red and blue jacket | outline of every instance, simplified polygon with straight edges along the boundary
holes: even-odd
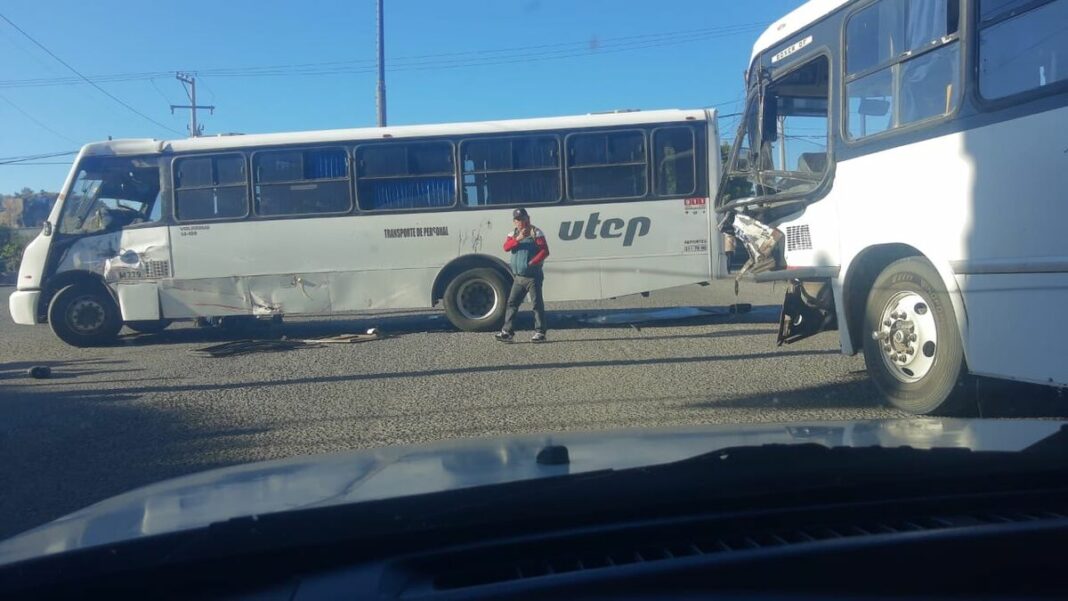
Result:
[[[535,277],[541,275],[542,265],[549,254],[549,248],[544,233],[538,228],[529,225],[531,235],[521,240],[517,240],[518,231],[514,230],[507,237],[503,246],[504,251],[511,253],[511,268],[514,275],[526,277]]]

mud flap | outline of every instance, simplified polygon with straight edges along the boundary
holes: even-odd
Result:
[[[810,282],[804,283],[798,280],[792,280],[784,298],[777,339],[777,345],[790,344],[824,331],[838,329],[830,282]]]

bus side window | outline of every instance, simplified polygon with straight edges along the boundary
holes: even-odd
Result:
[[[361,210],[401,210],[427,208],[450,207],[455,203],[456,193],[452,143],[445,141],[423,142],[390,142],[358,147],[356,153],[357,196]]]
[[[344,149],[332,148],[257,152],[253,155],[254,191],[254,203],[256,214],[262,216],[331,214],[347,213],[352,207],[348,175],[348,155]]]
[[[961,95],[959,25],[961,0],[881,0],[850,16],[846,26],[846,60],[847,132],[850,139],[859,139],[913,123],[950,114],[956,106]]]
[[[559,141],[555,136],[532,135],[524,137],[464,140],[460,146],[461,164],[463,176],[463,203],[468,206],[553,203],[561,199],[561,185]]]
[[[570,197],[575,200],[584,200],[644,197],[647,193],[647,183],[646,179],[647,159],[645,136],[640,130],[575,134],[568,137],[567,142],[569,157],[568,173]]]
[[[248,213],[247,174],[244,155],[227,155],[211,157],[192,157],[175,160],[174,180],[175,217],[181,221],[194,221],[245,217]]]
[[[981,95],[988,99],[997,99],[1040,88],[1068,80],[1068,0],[1055,0],[1018,14],[1009,13],[1016,3],[990,0],[980,1],[979,65],[979,86]]]
[[[656,193],[661,196],[671,196],[688,195],[695,192],[695,143],[693,130],[688,127],[669,127],[655,130],[653,134],[654,158],[656,169]]]

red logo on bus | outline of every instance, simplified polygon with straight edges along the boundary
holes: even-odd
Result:
[[[691,207],[702,207],[706,206],[707,202],[707,198],[701,197],[695,198],[688,198],[684,199],[684,206],[688,208]]]

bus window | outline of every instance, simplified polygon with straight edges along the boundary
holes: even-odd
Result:
[[[358,202],[361,210],[394,210],[449,207],[455,203],[455,179],[453,163],[453,148],[451,142],[394,142],[360,147],[356,150]]]
[[[253,155],[254,175],[254,203],[256,214],[263,216],[327,214],[347,213],[351,208],[347,152],[342,149],[309,149],[260,152]]]
[[[882,0],[852,15],[846,25],[847,103],[846,129],[850,139],[859,139],[909,124],[943,116],[952,112],[960,96],[960,47],[958,39],[960,8],[959,0]]]
[[[656,193],[661,196],[689,195],[695,192],[696,173],[694,131],[688,127],[670,127],[655,130],[653,134],[654,159],[656,167]]]
[[[128,226],[157,221],[161,214],[161,203],[158,159],[138,159],[89,157],[79,165],[78,175],[64,203],[58,226],[59,232],[63,234],[89,234],[120,229]]]
[[[248,212],[247,173],[243,154],[208,157],[193,157],[176,160],[174,164],[175,204],[175,217],[181,221],[195,221],[246,217]]]
[[[552,203],[561,200],[561,184],[559,142],[555,136],[533,136],[498,139],[468,140],[461,143],[460,151],[463,174],[463,202],[469,206]]]
[[[639,131],[624,131],[575,134],[568,137],[567,144],[569,156],[568,172],[570,197],[575,200],[583,200],[644,197],[647,192],[647,157],[644,132]]]
[[[982,24],[979,36],[979,85],[982,96],[989,99],[998,99],[1068,80],[1068,0],[1056,0],[1019,13],[1019,2],[984,0],[980,3]]]

